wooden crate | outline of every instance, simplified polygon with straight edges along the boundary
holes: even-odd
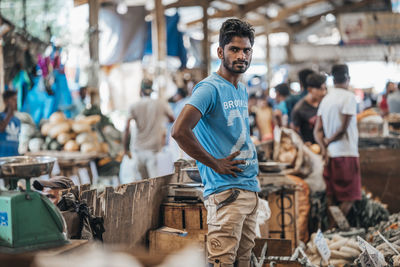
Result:
[[[156,230],[149,231],[149,247],[151,253],[173,253],[189,245],[195,245],[205,249],[206,245],[206,240],[207,230],[192,230],[188,232],[182,230],[169,228],[167,227],[163,227]]]
[[[203,203],[190,204],[186,203],[162,203],[163,225],[165,226],[177,229],[198,230],[207,230],[207,212],[203,204]]]
[[[275,260],[277,261],[272,261],[274,262],[273,266],[276,267],[302,267],[301,263],[300,263],[296,261],[292,261],[288,260],[289,261],[281,260]],[[263,267],[270,267],[271,265],[269,261],[267,259],[263,265]]]
[[[296,248],[299,243],[298,236],[299,238],[297,223],[297,209],[296,190],[287,189],[268,195],[268,201],[271,211],[271,217],[269,220],[269,238],[290,239],[292,242],[292,249]],[[282,215],[282,194],[283,196],[283,203],[284,211]],[[284,225],[282,225],[282,218],[283,216]]]
[[[291,240],[287,239],[270,239],[272,238],[264,239],[256,238],[255,241],[255,246],[253,250],[256,256],[256,257],[260,257],[261,251],[266,241],[267,243],[267,251],[266,255],[267,257],[272,256],[283,257],[292,255],[292,251]]]

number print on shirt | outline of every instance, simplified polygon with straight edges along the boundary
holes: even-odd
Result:
[[[242,127],[242,130],[240,135],[235,144],[232,148],[230,154],[235,153],[233,152],[239,151],[241,152],[239,156],[236,158],[241,159],[246,159],[253,158],[253,156],[255,152],[255,148],[253,144],[251,143],[248,150],[241,150],[246,141],[247,132],[246,134],[247,128],[245,123],[245,119],[248,118],[248,111],[244,109],[242,115],[238,109],[232,109],[234,110],[230,110],[230,111],[227,122],[227,126],[230,127],[234,126],[234,123],[233,123],[235,119],[239,119]]]

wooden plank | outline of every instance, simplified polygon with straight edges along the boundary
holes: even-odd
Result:
[[[288,261],[278,260],[270,261],[266,260],[263,266],[264,267],[268,267],[272,266],[277,267],[299,267],[304,266],[300,263],[295,261]],[[273,261],[273,265],[272,263]]]
[[[400,187],[398,186],[400,177],[399,175],[400,171],[400,166],[399,162],[400,154],[400,149],[378,148],[372,148],[368,149],[359,149],[360,157],[360,164],[362,181],[362,185],[376,197],[380,199],[383,203],[388,204],[388,210],[392,213],[400,212]]]
[[[104,224],[106,231],[103,236],[104,243],[123,244],[130,248],[146,244],[146,235],[149,230],[159,227],[160,223],[160,209],[164,196],[164,187],[174,178],[172,174],[165,176],[122,185],[116,188],[106,187],[104,194],[99,197],[100,198],[96,213],[99,214],[104,214]]]
[[[100,72],[99,65],[99,26],[98,24],[99,20],[100,0],[88,0],[89,6],[89,46],[90,64],[89,69],[90,67],[88,82],[89,92],[91,95],[91,104],[100,105],[99,90],[99,70]]]
[[[167,51],[166,28],[166,21],[164,13],[164,7],[161,0],[154,0],[154,10],[153,15],[154,13],[152,24],[152,38],[153,56],[155,56],[157,60],[156,65],[156,69],[155,74],[156,78],[158,77],[162,77],[166,78],[167,72],[166,65]],[[166,87],[165,83],[160,83],[158,89],[158,97],[163,98]]]
[[[202,20],[203,31],[202,52],[202,57],[203,61],[202,68],[202,75],[204,79],[208,76],[210,64],[210,50],[209,39],[208,18],[209,18],[207,10],[209,5],[207,1],[203,1],[202,4],[203,15]]]
[[[246,13],[250,12],[262,6],[264,6],[274,1],[275,0],[256,0],[251,2],[250,2],[243,5],[240,5],[238,10],[236,7],[232,7],[232,9],[228,10],[218,11],[214,14],[210,16],[209,15],[209,19],[220,18],[224,18],[236,16],[243,17],[247,14]],[[196,19],[198,20],[194,20],[187,23],[186,26],[191,26],[196,24],[202,22],[202,19]]]
[[[80,194],[84,191],[90,190],[90,184],[83,184],[79,186],[79,190]]]
[[[266,241],[267,243],[267,251],[266,255],[267,257],[274,256],[291,256],[292,254],[292,249],[291,240],[289,239],[274,239],[270,238],[266,239],[260,239],[258,237],[255,241],[254,254],[255,252],[256,257],[260,257],[262,249]]]
[[[149,232],[150,249],[150,253],[166,253],[175,252],[191,244],[196,245],[204,249],[206,245],[206,238],[207,230],[193,230],[188,232],[184,236],[180,234],[163,231],[163,227],[159,229],[155,230]]]
[[[95,214],[97,202],[96,200],[97,196],[97,190],[96,189],[90,190],[89,190],[81,192],[80,200],[85,200],[89,208],[91,208],[93,212],[93,214]]]
[[[163,225],[167,226],[168,227],[179,229],[184,229],[184,224],[183,226],[184,219],[183,215],[184,205],[182,204],[178,204],[172,205],[169,203],[165,203],[167,204],[163,204],[162,209],[163,207],[163,214],[164,220]]]
[[[43,255],[47,256],[51,256],[63,254],[71,252],[84,246],[88,244],[88,240],[71,240],[70,243],[59,247],[40,250],[38,251],[24,253],[14,254],[6,254],[0,253],[0,266],[26,267],[31,267],[35,258]]]
[[[202,225],[200,213],[201,209],[201,207],[197,205],[187,205],[185,208],[184,219],[185,217],[185,229],[189,230],[194,229],[202,229]]]
[[[197,6],[199,5],[199,0],[179,0],[175,2],[167,5],[166,4],[165,9],[174,8],[186,7]]]
[[[329,212],[339,229],[344,231],[348,231],[350,227],[350,226],[346,218],[343,213],[338,206],[329,206],[328,209]]]
[[[290,239],[292,242],[292,248],[297,247],[298,242],[297,223],[296,216],[297,218],[296,201],[296,191],[290,190],[285,190],[283,193],[283,203],[282,202],[281,191],[268,195],[268,201],[271,211],[271,217],[268,222],[269,222],[269,227],[270,237],[273,238]],[[282,212],[282,204],[283,204],[283,215]]]
[[[207,229],[207,211],[205,208],[203,203],[194,204],[184,203],[164,203],[162,206],[163,221],[163,225],[169,227],[173,228],[178,229],[194,230]]]

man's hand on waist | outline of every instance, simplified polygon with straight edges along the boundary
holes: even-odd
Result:
[[[234,158],[238,156],[240,153],[240,151],[237,151],[225,158],[215,160],[215,166],[212,167],[217,173],[222,174],[228,174],[237,177],[237,172],[241,172],[244,171],[235,165],[244,164],[245,164],[245,160],[234,160]]]

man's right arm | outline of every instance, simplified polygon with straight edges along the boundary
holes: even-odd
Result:
[[[324,141],[324,134],[323,127],[322,118],[320,115],[317,117],[316,126],[315,124],[313,135],[314,133],[314,138],[318,145],[320,146],[321,150],[321,154],[323,157],[326,164],[327,161],[327,156],[328,158],[327,151],[327,145]]]
[[[298,113],[298,109],[294,108],[292,111],[291,116],[291,120],[290,127],[299,134],[300,134],[300,125],[301,121],[299,111]]]
[[[7,126],[11,120],[13,116],[13,113],[9,112],[7,112],[6,115],[3,120],[0,120],[0,132],[4,132]]]
[[[208,153],[199,142],[192,131],[202,116],[201,112],[193,106],[189,104],[185,106],[173,125],[172,132],[172,136],[178,144],[188,155],[221,174],[229,174],[237,177],[236,172],[241,172],[242,170],[235,165],[246,163],[242,160],[232,160],[240,154],[240,150],[222,159],[217,159]]]

